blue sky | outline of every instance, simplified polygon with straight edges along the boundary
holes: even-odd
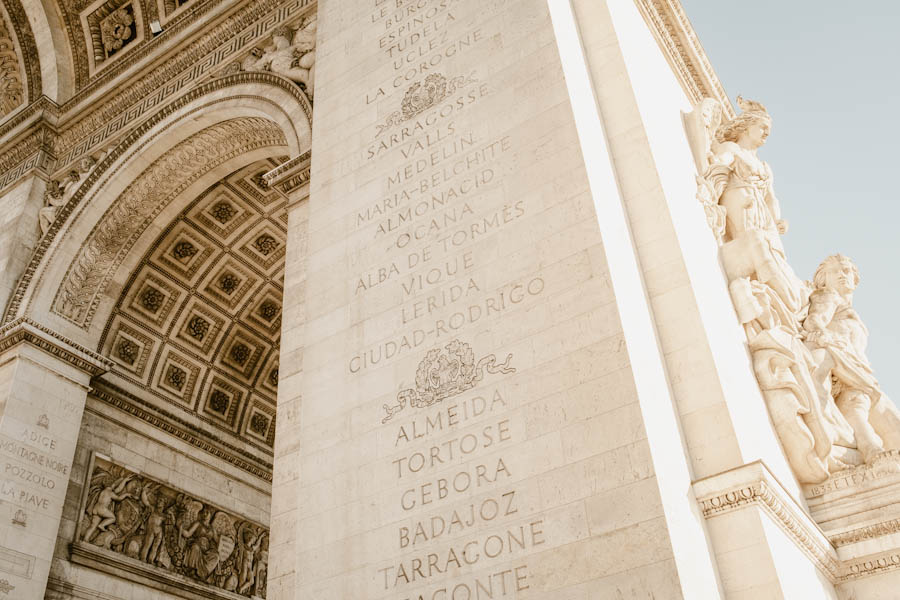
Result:
[[[773,119],[772,133],[759,155],[771,165],[784,217],[790,221],[790,231],[783,237],[789,262],[801,278],[810,279],[817,265],[826,255],[839,252],[854,259],[862,278],[853,303],[870,331],[868,355],[885,392],[896,401],[900,400],[900,268],[900,157],[897,150],[900,139],[900,39],[895,30],[900,17],[900,2],[873,0],[856,5],[843,2],[786,1],[682,0],[683,6],[732,102],[737,94],[765,103]]]

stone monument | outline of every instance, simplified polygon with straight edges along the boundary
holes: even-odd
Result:
[[[769,166],[757,153],[774,129],[764,104],[738,97],[736,113],[677,0],[48,0],[0,2],[0,266],[0,600],[144,599],[241,600],[759,599],[894,600],[900,583],[900,415],[866,358],[868,331],[853,306],[853,290],[866,282],[850,258],[832,254],[807,281],[793,271],[781,240],[788,231]]]

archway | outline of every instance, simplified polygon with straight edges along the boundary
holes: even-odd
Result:
[[[94,376],[65,432],[53,415],[53,429],[72,439],[73,460],[62,518],[73,526],[59,528],[60,541],[72,548],[71,563],[57,557],[50,568],[49,589],[60,591],[75,585],[98,590],[108,585],[109,574],[128,579],[124,561],[146,559],[134,537],[116,524],[92,525],[84,510],[95,487],[114,474],[130,494],[134,515],[166,503],[175,511],[197,506],[232,528],[215,580],[184,556],[169,555],[144,561],[161,586],[172,585],[171,577],[193,578],[193,584],[237,591],[248,574],[235,575],[237,551],[225,552],[229,544],[262,544],[267,535],[284,262],[287,245],[287,197],[260,178],[266,172],[278,175],[302,162],[311,142],[311,105],[296,84],[267,73],[240,73],[209,82],[162,109],[105,155],[56,214],[29,264],[6,311],[6,326],[38,326],[61,345],[107,366],[108,372]]]

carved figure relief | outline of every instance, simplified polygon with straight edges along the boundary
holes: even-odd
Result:
[[[102,151],[97,157],[91,156],[86,156],[79,160],[76,167],[61,179],[51,181],[48,186],[43,207],[39,212],[39,223],[42,234],[46,233],[55,219],[60,207],[67,203],[85,177],[106,156],[106,151]]]
[[[265,598],[269,532],[260,525],[244,520],[188,495],[102,459],[97,459],[88,483],[89,490],[78,531],[78,541],[126,556],[164,570],[186,576],[210,586],[249,597]]]
[[[743,113],[724,121],[725,110],[716,100],[703,99],[685,120],[698,172],[698,195],[719,246],[736,312],[745,329],[753,359],[755,373],[786,455],[800,482],[819,483],[841,469],[881,461],[887,451],[900,449],[900,413],[878,386],[865,355],[867,330],[852,307],[852,293],[859,281],[857,269],[848,258],[838,255],[826,258],[816,272],[813,282],[801,281],[788,264],[780,236],[788,231],[774,192],[771,168],[755,154],[770,133],[771,119],[763,105],[737,97]]]
[[[472,349],[469,345],[454,339],[444,347],[444,351],[437,349],[430,350],[419,364],[416,374],[416,388],[399,391],[397,398],[398,404],[391,406],[384,404],[386,414],[381,423],[386,423],[407,406],[418,408],[429,406],[472,388],[484,378],[485,371],[490,374],[507,374],[515,372],[515,368],[511,367],[512,354],[508,354],[504,363],[498,363],[495,354],[484,355],[476,364]]]
[[[305,19],[301,25],[295,30],[285,27],[279,27],[273,34],[271,43],[264,48],[254,47],[248,56],[241,61],[240,66],[243,71],[269,71],[283,76],[297,83],[312,101],[314,95],[317,19],[316,14]]]

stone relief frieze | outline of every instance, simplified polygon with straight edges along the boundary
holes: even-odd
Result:
[[[776,430],[795,474],[803,483],[821,483],[838,471],[863,464],[898,470],[900,463],[890,451],[900,449],[900,412],[881,389],[865,354],[868,332],[852,305],[853,293],[861,278],[852,260],[838,254],[827,257],[817,269],[812,281],[801,281],[788,264],[781,240],[789,225],[781,218],[779,201],[774,192],[772,169],[756,155],[771,130],[771,118],[763,105],[737,97],[742,113],[730,119],[718,100],[704,99],[684,119],[699,172],[697,194],[718,243],[735,309],[746,333],[756,375]]]
[[[61,207],[67,203],[84,179],[105,156],[108,152],[104,150],[96,155],[87,155],[81,158],[71,170],[63,178],[51,180],[45,195],[44,205],[39,212],[39,224],[42,234],[45,234],[52,224]]]
[[[180,575],[219,589],[254,598],[265,598],[268,561],[269,532],[267,528],[220,509],[209,503],[147,477],[135,473],[97,456],[86,484],[87,494],[79,518],[76,543],[116,553],[169,573]]]
[[[242,59],[239,64],[241,71],[268,71],[285,77],[298,84],[312,101],[314,94],[316,47],[317,15],[313,14],[302,21],[296,29],[284,26],[275,30],[268,45],[252,47],[248,56]]]

